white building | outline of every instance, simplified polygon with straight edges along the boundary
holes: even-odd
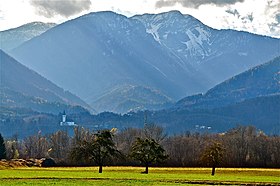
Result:
[[[64,111],[62,115],[62,121],[60,122],[60,126],[79,126],[73,122],[67,121],[67,119],[65,111]]]

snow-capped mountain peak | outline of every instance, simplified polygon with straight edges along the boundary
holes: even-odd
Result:
[[[9,51],[17,47],[23,43],[41,34],[55,26],[57,25],[54,23],[33,22],[32,22],[30,23],[28,23],[16,28],[14,28],[0,32],[1,43],[0,48],[1,49],[5,51]]]
[[[215,30],[205,25],[190,15],[184,15],[177,11],[158,14],[147,14],[135,16],[130,18],[111,12],[101,12],[88,14],[61,24],[22,45],[11,52],[13,56],[30,68],[35,70],[60,86],[76,94],[89,103],[91,103],[117,86],[129,85],[145,87],[150,87],[175,100],[184,96],[200,92],[204,92],[211,87],[232,76],[272,58],[279,54],[278,45],[280,40],[231,30]]]
[[[181,61],[187,61],[190,57],[196,60],[196,62],[190,64],[195,67],[201,62],[204,58],[209,56],[213,53],[210,48],[211,43],[212,29],[206,26],[198,20],[193,17],[189,15],[184,15],[177,11],[172,11],[159,14],[147,14],[131,17],[140,21],[144,24],[146,28],[146,32],[152,35],[155,40],[160,44],[168,49],[172,53]],[[187,67],[190,63],[184,65]]]

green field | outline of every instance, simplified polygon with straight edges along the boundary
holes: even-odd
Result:
[[[140,174],[145,168],[135,167],[104,167],[102,174],[98,174],[98,167],[90,167],[82,168],[24,168],[2,169],[0,171],[0,185],[59,185],[101,185],[105,186],[118,185],[179,185],[183,184],[188,185],[236,185],[280,185],[280,169],[242,169],[218,168],[215,176],[211,176],[211,168],[150,168],[150,174]]]

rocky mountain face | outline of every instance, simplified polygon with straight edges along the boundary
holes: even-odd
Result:
[[[193,17],[176,11],[171,12],[152,15],[146,14],[129,18],[112,12],[103,12],[91,13],[70,21],[65,22],[30,40],[15,49],[11,53],[14,57],[30,68],[41,74],[65,89],[74,93],[100,111],[107,111],[122,112],[135,109],[136,107],[151,108],[142,104],[139,96],[136,101],[131,98],[131,91],[122,91],[120,101],[109,108],[107,104],[111,97],[119,97],[120,91],[114,91],[121,87],[148,87],[157,92],[159,97],[171,98],[172,102],[188,95],[204,92],[219,83],[231,77],[252,67],[265,62],[279,55],[280,40],[278,39],[230,30],[216,30],[208,27]],[[133,90],[135,95],[141,95],[142,88]],[[163,100],[155,105],[162,105],[166,104],[166,99],[160,99]]]
[[[0,32],[0,49],[2,49],[4,51],[8,52],[15,48],[19,46],[23,43],[39,35],[53,27],[57,25],[54,23],[47,23],[37,22],[33,22],[21,26],[19,27],[3,31]]]
[[[280,44],[280,40],[258,35],[232,30],[220,30],[212,29],[190,15],[184,15],[177,11],[172,11],[167,13],[155,14],[147,14],[131,17],[134,19],[140,20],[146,27],[146,32],[151,34],[158,43],[177,58],[176,62],[181,63],[182,68],[188,69],[193,68],[203,76],[210,80],[211,84],[208,88],[225,80],[250,68],[267,61],[275,57],[280,55],[278,47]]]
[[[198,20],[193,17],[189,15],[184,15],[177,11],[166,12],[168,13],[154,14],[150,14],[138,15],[131,18],[141,21],[145,26],[146,32],[151,34],[156,41],[164,48],[174,55],[177,59],[178,63],[181,63],[182,67],[187,69],[191,67],[195,68],[206,58],[215,55],[216,51],[211,46],[213,42],[213,36],[218,31],[206,26]]]
[[[29,108],[38,111],[49,113],[54,113],[58,114],[64,110],[68,110],[72,107],[77,106],[81,106],[76,110],[86,110],[81,107],[90,108],[85,102],[84,103],[81,99],[67,91],[65,91],[40,75],[24,66],[11,57],[1,50],[0,51],[0,65],[1,69],[0,78],[0,83],[1,107],[18,107]]]

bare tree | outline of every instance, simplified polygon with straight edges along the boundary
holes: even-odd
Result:
[[[67,133],[68,132],[62,131],[57,131],[49,136],[49,144],[50,148],[49,151],[49,155],[53,158],[59,161],[66,161],[66,159],[70,150],[71,146],[70,148],[71,143],[70,138]]]
[[[118,132],[113,138],[117,148],[122,154],[127,155],[128,155],[134,142],[135,142],[136,138],[141,136],[141,131],[140,129],[132,128],[127,128],[122,131]]]
[[[203,162],[212,167],[212,171],[211,175],[213,176],[215,175],[215,171],[216,167],[220,165],[223,158],[223,153],[224,149],[221,143],[215,142],[210,145],[211,146],[206,147],[206,148],[202,155],[202,162]]]
[[[158,143],[161,143],[167,136],[167,135],[164,131],[163,127],[157,125],[153,123],[145,123],[143,130],[143,136],[144,138],[153,139]]]
[[[26,149],[26,157],[29,158],[40,158],[48,156],[49,146],[47,138],[43,136],[41,136],[40,131],[37,135],[31,136],[27,138],[24,140],[24,144]]]

